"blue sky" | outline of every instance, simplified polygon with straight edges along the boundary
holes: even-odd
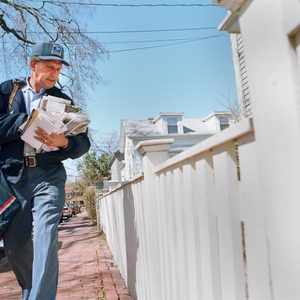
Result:
[[[107,84],[100,84],[95,90],[90,92],[87,100],[88,110],[92,120],[91,127],[98,132],[98,136],[119,129],[121,119],[144,119],[150,116],[155,116],[162,112],[180,111],[185,113],[185,118],[196,118],[203,117],[213,111],[225,109],[221,104],[224,100],[221,95],[230,93],[233,101],[235,97],[235,82],[232,61],[230,39],[229,35],[218,31],[217,27],[226,15],[226,11],[220,7],[138,7],[102,7],[97,9],[88,26],[91,31],[106,31],[180,29],[208,27],[216,27],[209,30],[194,30],[140,33],[102,34],[97,34],[97,38],[111,51],[141,47],[158,46],[173,43],[178,41],[138,43],[115,43],[145,40],[161,40],[195,38],[203,38],[223,34],[223,36],[170,46],[142,50],[111,53],[109,58],[98,62],[97,66],[102,77]],[[151,3],[155,4],[160,3],[174,4],[179,3],[212,3],[201,1],[168,1],[140,0],[138,1],[113,1],[105,3],[125,3],[140,4]]]
[[[214,111],[225,110],[221,103],[225,101],[221,95],[231,94],[231,100],[235,100],[236,92],[231,50],[230,37],[227,33],[219,32],[217,28],[226,15],[226,11],[220,7],[151,7],[128,8],[122,7],[103,7],[95,9],[94,17],[89,19],[88,26],[89,31],[120,31],[182,29],[209,27],[215,27],[209,30],[192,30],[111,34],[99,34],[95,35],[104,45],[108,50],[112,51],[143,47],[160,46],[180,41],[172,41],[180,39],[195,39],[221,35],[221,37],[206,39],[170,46],[133,51],[117,52],[111,52],[109,59],[101,60],[96,63],[103,80],[107,83],[98,85],[95,90],[89,92],[87,103],[91,121],[91,127],[95,132],[95,141],[100,141],[106,138],[108,134],[114,131],[119,132],[121,119],[145,119],[150,116],[156,117],[160,112],[184,112],[184,118],[201,118]],[[161,3],[173,4],[180,3],[206,3],[211,4],[212,2],[180,0],[175,1],[159,0],[136,0],[126,1],[116,0],[104,3],[156,4]],[[68,164],[67,170],[69,174],[74,172],[76,161]],[[133,41],[166,40],[171,40],[166,42],[128,43]]]

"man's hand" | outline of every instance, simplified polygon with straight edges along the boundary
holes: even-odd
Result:
[[[64,148],[68,146],[68,140],[63,133],[59,134],[55,133],[51,133],[50,135],[41,128],[39,126],[35,132],[35,139],[36,139],[44,144],[48,146],[54,146],[62,148]]]

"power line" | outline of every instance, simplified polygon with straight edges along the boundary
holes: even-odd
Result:
[[[220,7],[219,5],[215,4],[203,4],[199,3],[187,4],[183,3],[175,4],[167,4],[163,3],[157,4],[119,4],[99,3],[87,3],[77,2],[67,1],[69,2],[63,1],[56,1],[30,0],[26,0],[30,2],[43,3],[58,4],[77,5],[90,6],[111,7]]]
[[[176,39],[176,38],[165,39],[145,40],[140,40],[120,41],[101,41],[100,40],[101,44],[124,44],[145,43],[166,42],[174,41],[177,43],[165,44],[167,45],[150,46],[149,48],[163,47],[166,46],[176,44],[174,45],[178,44],[177,41],[179,41],[179,44],[182,43],[190,42],[208,39],[224,36],[226,35],[224,34],[218,34],[220,35],[215,35],[203,37],[198,37],[180,38]],[[1,41],[0,44],[19,44],[19,42],[9,41]],[[68,42],[65,44],[74,45],[85,44],[87,43],[79,42]],[[118,50],[109,51],[112,52],[121,52]],[[141,49],[146,49],[149,47],[144,47]],[[135,49],[136,48],[132,49],[135,50]]]
[[[89,32],[86,33],[110,33],[108,34],[117,33],[138,33],[157,32],[172,32],[185,31],[189,31],[206,30],[217,29],[217,27],[215,26],[210,26],[208,27],[203,27],[185,28],[173,28],[167,29],[153,29],[135,30],[131,30],[113,31],[107,31]]]
[[[140,40],[122,41],[101,41],[101,44],[119,44],[144,43],[149,43],[162,42],[179,41],[197,40],[201,39],[203,37],[192,37],[188,38],[180,38],[176,39],[176,38],[165,39],[147,40]]]
[[[129,33],[136,33],[165,32],[169,32],[188,31],[207,30],[217,29],[217,27],[215,26],[210,26],[206,27],[201,27],[183,28],[179,28],[159,29],[153,29],[133,30],[129,30],[109,31],[69,31],[68,34],[74,34],[78,33],[85,34],[110,34]],[[29,31],[28,34],[39,33],[43,33],[45,32],[39,31]],[[62,31],[58,31],[56,32],[48,32],[49,34],[62,33]]]
[[[113,53],[124,52],[133,51],[150,49],[157,48],[166,47],[175,45],[187,43],[194,42],[202,40],[210,39],[220,37],[225,36],[225,34],[219,34],[221,35],[217,35],[200,38],[194,39],[190,39],[183,41],[172,43],[161,45],[151,46],[145,47],[131,48],[127,49],[113,50],[109,51],[109,53]]]

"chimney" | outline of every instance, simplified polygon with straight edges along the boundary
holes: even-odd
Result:
[[[152,117],[148,117],[148,120],[150,124],[152,124],[154,119],[154,117],[150,116]]]

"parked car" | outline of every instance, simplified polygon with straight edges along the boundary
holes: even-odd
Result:
[[[80,213],[80,208],[73,203],[67,203],[67,206],[72,210],[72,214],[74,215],[78,215],[76,214]]]
[[[66,205],[65,204],[63,210],[62,215],[62,219],[68,219],[72,217],[72,209]]]

